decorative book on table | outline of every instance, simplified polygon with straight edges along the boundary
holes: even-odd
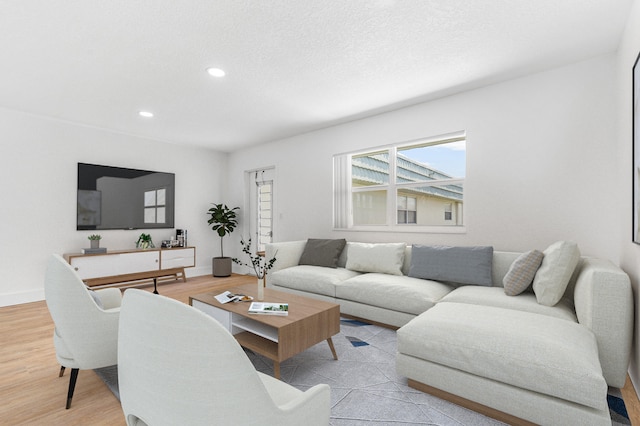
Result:
[[[215,296],[216,299],[219,303],[224,304],[230,302],[245,302],[253,300],[253,297],[242,294],[235,294],[228,291],[227,291]]]
[[[242,294],[236,294],[229,291],[225,291],[224,293],[221,293],[216,296],[214,296],[218,302],[223,304],[230,302],[249,302],[253,300],[253,297]]]
[[[280,315],[288,315],[288,303],[279,303],[257,302],[252,302],[249,307],[248,312],[254,314]]]

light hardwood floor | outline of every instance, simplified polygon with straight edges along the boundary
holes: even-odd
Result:
[[[52,337],[53,324],[44,301],[0,308],[0,424],[9,426],[18,425],[126,425],[119,402],[93,371],[80,371],[72,405],[68,411],[64,408],[69,377],[68,370],[63,378],[58,378],[59,366],[56,360]],[[255,277],[235,275],[228,278],[215,278],[208,276],[190,278],[186,284],[182,282],[163,284],[158,287],[160,294],[188,303],[189,295],[210,291],[217,291],[227,287],[255,281]],[[623,394],[633,425],[640,425],[640,403],[628,378]],[[152,292],[152,286],[144,288]]]
[[[58,378],[59,366],[56,360],[52,337],[53,323],[44,301],[0,308],[1,345],[0,354],[0,425],[126,425],[120,403],[93,371],[80,371],[78,378],[71,408],[66,411],[65,404],[69,380],[69,369],[62,378]],[[157,286],[160,294],[188,303],[188,296],[255,281],[255,277],[238,275],[227,278],[215,278],[208,276],[190,278],[185,284],[181,281]],[[154,286],[142,288],[152,292]]]

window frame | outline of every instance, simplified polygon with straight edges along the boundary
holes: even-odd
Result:
[[[398,190],[416,187],[451,185],[460,185],[465,186],[466,175],[462,178],[457,178],[417,182],[397,182],[397,164],[396,160],[399,150],[418,145],[436,145],[468,140],[464,131],[370,148],[362,150],[334,155],[334,206],[333,229],[344,231],[434,233],[459,234],[466,233],[466,209],[462,207],[462,225],[421,225],[409,223],[397,224]],[[353,158],[382,151],[389,151],[389,183],[356,187],[352,187],[352,176],[351,167]],[[353,193],[370,192],[371,191],[387,191],[386,223],[379,224],[355,225],[353,221]],[[463,207],[466,202],[463,195]]]

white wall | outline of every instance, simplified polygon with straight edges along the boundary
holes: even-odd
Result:
[[[565,239],[577,241],[583,254],[603,257],[618,261],[619,209],[616,186],[618,182],[615,103],[615,55],[609,55],[576,64],[341,125],[232,153],[229,158],[230,204],[243,206],[243,171],[273,164],[276,168],[274,241],[282,241],[309,238],[344,237],[352,241],[394,241],[466,245],[492,245],[498,250],[544,249],[554,241]],[[467,131],[467,170],[465,188],[466,234],[416,234],[402,233],[338,232],[332,230],[332,154],[460,131]]]
[[[226,185],[226,155],[208,150],[169,144],[43,118],[0,108],[0,180],[0,227],[0,253],[2,276],[0,283],[0,306],[43,299],[43,280],[46,261],[50,253],[78,252],[89,244],[86,237],[95,231],[76,231],[76,201],[77,163],[82,162],[176,173],[176,198],[175,227],[188,229],[189,244],[196,246],[197,267],[187,269],[187,275],[203,275],[211,272],[211,257],[218,254],[219,243],[216,236],[206,223],[206,212],[212,202],[220,202]],[[99,231],[102,236],[101,246],[110,249],[134,248],[141,230]],[[159,247],[161,240],[176,234],[173,229],[143,231],[151,234],[154,241]]]
[[[619,166],[618,183],[617,187],[619,191],[619,211],[621,259],[620,265],[629,274],[634,290],[635,312],[635,337],[630,369],[630,375],[636,390],[640,389],[640,258],[640,245],[632,243],[632,67],[640,51],[640,2],[634,2],[627,24],[627,28],[619,48],[618,57],[618,97],[617,112],[619,119],[618,125],[619,130],[617,147]]]

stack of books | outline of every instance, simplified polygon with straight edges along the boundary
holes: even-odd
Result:
[[[105,253],[107,252],[107,248],[83,248],[82,250],[82,254],[92,254]]]

